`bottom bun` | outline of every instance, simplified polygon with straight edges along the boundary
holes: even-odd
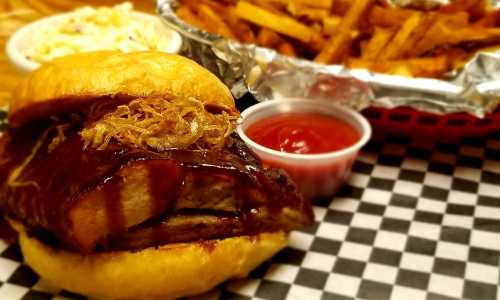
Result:
[[[38,240],[27,235],[23,226],[18,223],[12,222],[19,235],[19,241],[26,263],[50,283],[66,290],[100,299],[170,299],[203,293],[228,279],[245,277],[250,271],[285,247],[287,236],[283,233],[264,233],[254,236],[236,237],[206,242],[171,244],[156,248],[149,248],[135,252],[129,251],[106,252],[86,255],[51,248]]]

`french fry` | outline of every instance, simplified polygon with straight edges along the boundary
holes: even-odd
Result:
[[[455,12],[457,13],[445,14],[439,15],[439,17],[437,17],[437,21],[440,22],[447,24],[450,28],[457,28],[466,27],[469,23],[469,14],[466,12]]]
[[[354,1],[350,0],[334,0],[334,2],[331,9],[332,10],[332,14],[340,16],[344,16],[352,5]]]
[[[372,37],[367,44],[362,50],[361,58],[365,60],[373,60],[377,58],[380,54],[380,53],[394,35],[395,31],[391,29],[379,27],[376,27],[374,33]]]
[[[322,33],[323,31],[323,27],[320,23],[316,22],[314,24],[313,22],[310,26],[311,29],[318,33]]]
[[[235,8],[230,6],[224,8],[224,12],[222,14],[224,19],[228,24],[232,30],[238,40],[247,43],[255,43],[255,35],[248,23],[242,20],[237,16],[235,12]]]
[[[444,49],[443,47],[442,51],[436,51],[436,56],[440,56],[443,55],[447,57],[449,61],[451,69],[459,69],[461,68],[472,58],[473,54],[469,53],[466,51],[461,49],[455,48],[448,48]],[[485,48],[481,50],[490,51],[494,51],[499,49],[491,49]]]
[[[237,16],[235,11],[235,7],[231,6],[224,6],[217,2],[217,6],[213,6],[214,10],[223,18],[225,22],[229,25],[237,39],[246,43],[255,43],[255,35],[247,22],[243,21]],[[208,0],[201,0],[208,5],[214,1]]]
[[[197,1],[196,1],[198,6],[199,5],[202,4],[210,7],[216,13],[221,15],[221,17],[227,15],[227,7],[219,2],[208,0],[199,0]]]
[[[443,13],[452,13],[460,11],[465,11],[474,6],[479,0],[456,0],[451,3],[447,5],[440,8],[439,8],[438,12]]]
[[[255,24],[268,28],[285,35],[307,43],[311,41],[316,33],[305,25],[289,17],[274,14],[266,10],[244,1],[239,1],[236,7],[236,15],[241,18]]]
[[[277,46],[277,45],[281,43],[281,39],[279,35],[275,32],[267,28],[264,27],[260,29],[256,39],[258,45],[260,45],[264,47],[273,48]]]
[[[24,0],[29,6],[43,15],[50,15],[55,14],[59,11],[55,9],[54,9],[46,4],[40,0]]]
[[[493,46],[500,46],[500,10],[488,10],[487,0],[457,0],[448,5],[431,11],[403,8],[395,8],[382,0],[242,0],[233,2],[228,0],[223,3],[214,0],[181,0],[181,9],[186,1],[189,10],[178,10],[180,17],[208,31],[219,33],[246,43],[255,43],[261,46],[271,48],[285,55],[309,58],[313,55],[316,62],[329,64],[342,63],[354,66],[369,68],[378,72],[408,76],[418,76],[438,77],[451,69],[460,67],[477,51]],[[213,11],[207,10],[206,5]]]
[[[235,39],[235,35],[229,27],[215,11],[209,6],[204,4],[200,4],[198,8],[198,13],[202,21],[206,24],[210,24],[214,28],[213,32],[230,39]]]
[[[413,54],[419,56],[435,50],[441,47],[447,47],[465,43],[469,43],[468,47],[471,48],[474,44],[476,48],[500,42],[500,28],[487,28],[478,26],[459,28],[451,27],[447,24],[442,22],[436,22],[428,31],[425,36],[414,48]]]
[[[413,10],[388,7],[374,6],[370,12],[368,19],[370,24],[380,27],[398,27],[402,25],[415,11]]]
[[[12,100],[12,95],[10,91],[4,91],[0,90],[0,105],[2,106],[9,105]]]
[[[14,18],[8,18],[6,19],[0,20],[0,38],[7,38],[13,33],[20,28],[25,25],[25,22],[21,20],[18,20]]]
[[[340,31],[334,36],[315,58],[315,61],[319,63],[331,64],[340,63],[345,54],[350,48],[351,40],[352,42],[350,31]]]
[[[448,70],[449,65],[449,61],[447,57],[443,55],[443,56],[397,60],[387,61],[389,60],[375,60],[353,59],[348,59],[348,66],[351,68],[359,68],[368,69],[375,72],[386,73],[395,75],[419,77],[437,77]]]
[[[286,16],[287,14],[283,11],[281,10],[283,7],[281,3],[278,3],[271,0],[251,0],[251,2],[257,6],[274,14],[279,15]]]
[[[321,63],[338,63],[346,50],[350,48],[351,37],[350,36],[350,31],[356,28],[360,19],[371,4],[373,0],[355,0],[354,2],[338,26],[333,36],[320,53],[316,56],[315,61]]]
[[[279,53],[287,56],[296,57],[297,55],[297,53],[293,45],[287,42],[282,42],[278,47],[278,51]]]
[[[475,21],[485,16],[488,12],[488,5],[487,0],[478,0],[475,5],[471,7],[468,11],[469,15],[470,15],[471,21]]]
[[[50,7],[54,9],[64,11],[68,11],[76,8],[81,6],[88,5],[85,3],[83,3],[79,1],[63,0],[44,0],[43,2]]]
[[[203,23],[189,7],[185,5],[182,5],[182,6],[178,8],[176,12],[179,17],[186,22],[191,25],[198,28],[204,28],[205,26]]]
[[[25,1],[21,0],[7,0],[7,3],[10,11],[32,9]]]
[[[320,21],[328,17],[330,13],[331,12],[327,9],[321,8],[312,8],[308,6],[304,6],[303,4],[297,4],[294,2],[290,2],[290,3],[287,8],[291,15],[297,17],[304,17],[310,20],[316,21]]]
[[[291,0],[268,0],[268,1],[279,5],[283,7],[286,7],[290,1]]]
[[[387,60],[401,58],[406,51],[405,43],[409,40],[411,36],[415,31],[422,21],[423,17],[422,13],[416,12],[409,18],[405,21],[403,25],[383,50],[378,57],[378,59]]]
[[[2,1],[4,2],[0,2],[0,13],[5,13],[9,11],[9,5],[8,1]]]
[[[474,23],[474,26],[483,27],[499,27],[500,25],[500,10],[496,10],[486,14],[486,15]]]
[[[332,35],[340,24],[341,20],[342,20],[341,17],[335,16],[329,16],[331,17],[324,18],[323,21],[323,33],[326,35]]]
[[[331,9],[333,4],[333,0],[289,0],[288,5],[292,4],[292,3],[298,7],[307,7],[325,9]]]
[[[438,26],[437,28],[440,29],[441,25],[448,28],[460,29],[469,25],[469,17],[468,13],[464,12],[458,12],[456,13],[430,13],[426,15],[424,20],[416,31],[413,36],[413,41],[407,45],[408,52],[406,54],[410,57],[419,56],[416,54],[420,52],[420,47],[417,46],[423,42],[428,43],[434,41],[439,43],[439,33],[435,32],[437,39],[429,39],[427,35],[433,27]]]

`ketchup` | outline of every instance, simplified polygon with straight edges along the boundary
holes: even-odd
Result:
[[[360,135],[356,129],[346,122],[335,117],[317,113],[286,113],[261,120],[251,125],[247,128],[246,133],[250,139],[263,146],[283,152],[299,154],[314,154],[330,152],[340,150],[353,145],[360,139]]]

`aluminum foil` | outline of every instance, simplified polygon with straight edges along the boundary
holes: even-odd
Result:
[[[184,42],[181,53],[195,60],[210,70],[229,86],[237,99],[249,90],[257,100],[262,101],[284,97],[307,97],[315,99],[325,99],[339,102],[359,110],[371,106],[390,108],[401,106],[409,106],[426,112],[443,113],[467,112],[478,117],[482,117],[496,108],[500,103],[500,53],[478,53],[461,71],[449,73],[446,80],[423,78],[412,78],[375,73],[362,69],[350,69],[340,65],[327,65],[317,64],[311,61],[279,55],[276,51],[225,39],[193,27],[189,25],[176,16],[175,11],[179,4],[177,0],[158,0],[158,12],[168,26],[183,34]],[[438,4],[447,0],[422,0],[421,2]]]

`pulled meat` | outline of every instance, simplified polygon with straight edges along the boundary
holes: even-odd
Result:
[[[0,166],[0,180],[7,183],[12,178],[13,170],[17,170],[13,182],[34,184],[4,184],[0,194],[1,208],[12,218],[22,221],[32,233],[48,236],[60,247],[84,253],[114,249],[134,249],[165,244],[171,242],[187,242],[281,230],[290,230],[310,224],[312,220],[312,211],[310,203],[301,197],[287,175],[278,170],[265,170],[259,161],[237,137],[232,136],[233,142],[220,148],[200,149],[175,149],[153,150],[145,146],[138,147],[122,140],[112,138],[105,148],[85,146],[87,141],[75,130],[64,133],[64,138],[49,150],[53,137],[44,130],[10,132],[1,137],[2,152]]]

